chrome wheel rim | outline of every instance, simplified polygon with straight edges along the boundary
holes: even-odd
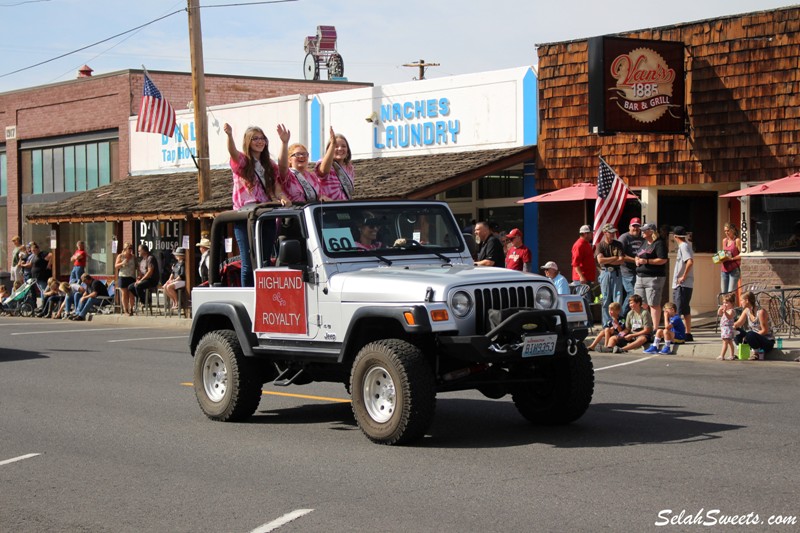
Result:
[[[228,377],[227,368],[223,359],[219,354],[214,353],[209,356],[205,362],[202,375],[204,388],[206,396],[213,402],[219,402],[224,398],[228,385]]]
[[[396,404],[396,392],[394,383],[388,371],[384,367],[377,366],[370,369],[364,377],[363,399],[365,407],[370,417],[378,423],[384,423],[391,419],[394,413]]]

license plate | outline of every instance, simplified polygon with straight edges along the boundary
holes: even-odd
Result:
[[[529,336],[525,337],[522,353],[522,357],[528,357],[552,355],[555,354],[556,343],[558,335],[553,334],[551,335]]]

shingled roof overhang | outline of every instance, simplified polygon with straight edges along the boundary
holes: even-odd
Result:
[[[231,209],[231,193],[230,168],[212,169],[210,176],[212,199],[198,204],[197,171],[134,176],[130,176],[105,186],[78,194],[61,201],[32,207],[26,218],[32,223],[79,223],[113,221],[173,220],[216,216],[220,212]],[[355,199],[425,199],[478,178],[535,159],[535,146],[515,148],[401,157],[375,158],[354,161],[357,171]]]

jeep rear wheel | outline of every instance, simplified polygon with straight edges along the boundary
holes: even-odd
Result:
[[[235,332],[227,330],[208,332],[200,341],[194,354],[194,388],[197,400],[203,412],[212,420],[223,421],[241,421],[252,415],[257,409],[261,396],[261,383],[255,371],[244,356]]]
[[[435,410],[435,383],[433,373],[420,350],[410,343],[397,339],[375,341],[363,347],[356,356],[351,373],[352,407],[356,421],[364,434],[373,442],[381,444],[406,444],[422,438],[431,424]]]
[[[561,425],[571,423],[583,415],[591,402],[594,386],[594,376],[592,363],[587,350],[583,343],[578,343],[578,354],[572,356],[560,357],[537,367],[535,373],[539,378],[544,377],[546,382],[524,383],[515,386],[512,395],[514,403],[518,410],[526,419],[535,424],[546,425]]]

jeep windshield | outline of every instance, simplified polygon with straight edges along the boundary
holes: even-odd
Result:
[[[315,212],[315,220],[327,256],[373,255],[377,256],[422,254],[461,253],[465,247],[460,231],[448,207],[440,204],[410,202],[406,203],[356,204],[339,204],[331,202],[320,205]]]

